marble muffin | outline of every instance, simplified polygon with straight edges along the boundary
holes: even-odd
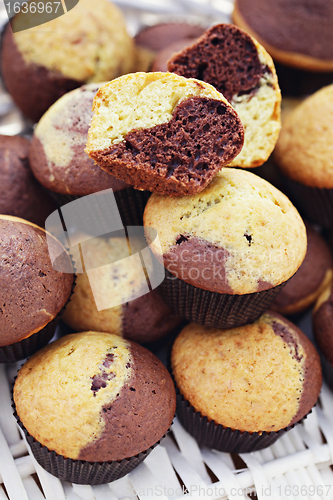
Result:
[[[122,460],[131,458],[152,449],[168,430],[174,417],[176,402],[175,390],[171,377],[161,361],[145,348],[112,334],[89,331],[65,336],[41,350],[28,360],[20,370],[15,382],[13,396],[18,417],[28,434],[44,448],[47,459],[40,464],[47,469],[55,458],[54,451],[64,459],[67,478],[75,471],[77,460],[82,462],[75,482],[80,482],[84,470],[93,462],[97,465],[87,481],[93,485],[101,468],[108,468],[107,462],[117,462],[118,471],[124,472]]]
[[[123,237],[115,237],[111,238],[95,238],[80,244],[86,272],[77,276],[76,286],[72,297],[62,317],[63,321],[77,331],[92,330],[111,333],[139,343],[145,343],[158,340],[171,332],[182,323],[182,319],[172,313],[171,309],[163,300],[157,288],[149,292],[145,273],[142,268],[141,261],[127,259],[129,252],[128,248],[129,242]],[[98,309],[97,304],[100,304],[101,299],[103,309]],[[117,305],[108,308],[109,301]],[[137,241],[137,251],[140,247],[141,242]],[[115,264],[110,263],[110,255]]]
[[[30,150],[30,165],[37,180],[46,188],[51,191],[67,195],[82,196],[106,189],[112,188],[114,192],[128,188],[127,184],[113,177],[100,169],[84,151],[86,145],[89,126],[92,116],[92,102],[101,84],[91,83],[74,90],[66,94],[50,107],[40,120],[35,128]]]
[[[257,39],[262,44],[275,60],[287,65],[311,71],[333,71],[333,44],[331,28],[333,19],[333,7],[331,3],[324,0],[316,0],[310,3],[305,0],[294,2],[286,2],[282,0],[236,0],[233,15],[234,22]]]
[[[25,15],[20,13],[12,21],[13,31],[9,23],[4,33],[1,57],[2,76],[8,91],[25,116],[36,122],[46,111],[49,107],[65,93],[86,83],[108,81],[132,70],[134,55],[133,41],[127,32],[121,11],[114,5],[106,0],[81,0],[74,8],[62,16],[43,24],[43,29],[38,26],[30,28]]]
[[[321,357],[323,372],[325,379],[331,388],[333,388],[333,286],[331,282],[318,298],[314,308],[312,316],[313,324],[313,333],[318,346]]]
[[[144,214],[144,223],[147,240],[156,256],[170,274],[162,284],[163,296],[178,313],[193,321],[219,327],[237,326],[233,322],[236,305],[244,312],[243,307],[247,299],[258,300],[256,307],[249,303],[245,309],[248,316],[237,318],[244,323],[255,320],[272,302],[280,288],[299,268],[306,254],[306,233],[304,224],[298,212],[286,196],[266,181],[248,171],[225,167],[200,194],[172,199],[154,193],[149,199]],[[151,228],[158,233],[160,246],[150,236]],[[262,303],[260,298],[270,299],[270,303]],[[231,311],[225,300],[233,304]]]
[[[304,213],[309,220],[323,225],[327,227],[333,227],[333,163],[331,129],[333,109],[333,85],[329,85],[307,98],[286,116],[273,156],[274,161],[285,179],[288,194],[294,202]]]
[[[309,412],[316,402],[321,389],[322,377],[319,356],[314,346],[298,327],[276,313],[266,312],[255,323],[237,328],[222,330],[204,327],[193,323],[185,327],[176,339],[172,349],[171,359],[173,376],[180,395],[177,405],[177,415],[185,427],[194,435],[201,445],[213,447],[222,451],[237,452],[247,452],[267,446],[281,435],[281,431],[297,423]]]
[[[227,98],[237,112],[245,128],[244,146],[241,152],[229,165],[250,168],[259,166],[265,162],[273,150],[280,132],[280,108],[281,96],[274,65],[270,56],[259,43],[245,32],[237,27],[230,24],[219,24],[210,28],[197,40],[172,56],[167,63],[168,70],[188,78],[196,78],[212,85]]]
[[[73,283],[73,268],[69,257],[65,250],[56,239],[49,235],[41,228],[25,220],[16,217],[0,215],[1,247],[1,256],[0,263],[1,275],[0,286],[1,304],[0,331],[1,361],[12,345],[12,351],[8,355],[16,356],[16,350],[17,344],[26,340],[31,339],[31,349],[45,345],[53,335],[56,327],[56,318],[67,302],[71,294]],[[55,255],[61,254],[61,265],[64,272],[57,271],[51,262],[50,253]],[[28,342],[27,345],[28,352],[22,351],[22,358],[26,357],[31,354]],[[35,341],[33,345],[32,337],[36,333]]]
[[[326,287],[332,281],[333,275],[333,267],[332,254],[329,247],[325,241],[315,229],[306,223],[307,239],[307,252],[304,260],[295,275],[290,279],[286,285],[278,295],[270,308],[284,315],[296,314],[304,311],[314,303]]]
[[[86,152],[101,168],[138,189],[151,191],[172,196],[186,195],[201,191],[224,165],[230,162],[242,149],[244,138],[244,129],[239,117],[227,100],[209,84],[169,73],[136,73],[121,77],[101,87],[94,98],[93,109],[94,113],[88,136]]]
[[[44,226],[46,218],[54,211],[56,207],[52,201],[40,187],[36,181],[31,171],[28,158],[29,154],[30,142],[25,138],[18,136],[6,136],[0,135],[0,213],[23,218],[40,226]]]

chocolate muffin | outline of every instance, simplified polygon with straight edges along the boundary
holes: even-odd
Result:
[[[288,315],[299,313],[304,311],[314,303],[325,288],[332,281],[333,275],[333,265],[331,252],[327,244],[317,231],[308,224],[306,224],[307,240],[307,250],[305,258],[297,272],[288,282],[278,295],[270,308],[282,314]]]
[[[331,131],[333,108],[333,84],[322,89],[306,99],[286,116],[277,145],[274,151],[273,158],[284,177],[288,194],[297,207],[302,211],[309,220],[327,227],[333,227],[333,172],[332,139]]]
[[[184,426],[197,440],[200,445],[214,448],[221,451],[234,453],[254,451],[269,446],[286,430],[304,418],[317,401],[322,383],[320,360],[315,348],[301,330],[278,314],[267,312],[254,323],[246,326],[225,330],[219,330],[194,324],[187,325],[177,338],[173,346],[171,359],[173,376],[179,392],[177,399],[177,415]]]
[[[195,42],[172,56],[167,63],[168,70],[182,76],[202,80],[212,85],[227,98],[239,115],[245,129],[244,147],[241,152],[229,165],[250,168],[259,166],[267,160],[273,149],[277,140],[280,129],[280,107],[281,97],[274,65],[270,56],[258,42],[242,30],[230,24],[218,24],[209,29]]]
[[[28,158],[30,144],[28,140],[22,137],[16,136],[6,136],[0,135],[0,213],[2,214],[23,217],[27,220],[43,227],[46,219],[56,208],[52,201],[40,187],[36,181],[30,169]]]
[[[81,244],[82,255],[86,272],[77,276],[76,289],[62,317],[63,321],[77,331],[90,330],[109,332],[140,343],[152,342],[160,339],[172,331],[184,321],[178,316],[174,315],[169,307],[163,300],[158,289],[149,291],[147,280],[140,261],[136,252],[129,252],[129,242],[124,238],[116,237],[112,238],[97,238],[91,239]],[[114,307],[107,306],[114,303]],[[102,298],[103,304],[99,304]]]
[[[333,40],[332,36],[333,4],[324,0],[317,0],[310,2],[303,0],[295,2],[286,2],[282,0],[236,0],[233,15],[234,22],[253,36],[262,44],[275,60],[287,65],[313,71],[333,71]]]
[[[97,484],[114,480],[124,475],[141,462],[169,429],[175,413],[176,400],[173,382],[166,368],[151,352],[135,343],[126,341],[115,335],[98,332],[84,332],[63,337],[40,351],[30,358],[21,369],[15,383],[13,396],[18,418],[26,433],[36,459],[44,468],[61,479],[82,484]]]
[[[200,192],[223,166],[231,161],[241,150],[244,138],[244,129],[237,114],[223,96],[208,84],[168,73],[138,73],[123,76],[101,87],[94,99],[93,109],[94,113],[88,136],[86,152],[101,168],[138,189],[142,189],[172,196],[178,196]]]
[[[1,245],[0,274],[0,299],[1,303],[0,330],[0,362],[10,362],[25,358],[47,343],[53,336],[59,315],[70,297],[73,284],[73,271],[70,259],[64,249],[58,241],[39,227],[25,220],[11,216],[1,215],[0,220]],[[54,269],[49,254],[57,255],[61,253],[62,268],[68,272],[60,272]]]
[[[189,320],[215,327],[226,328],[254,321],[273,301],[279,290],[301,265],[306,253],[306,231],[302,219],[287,197],[266,181],[247,171],[225,167],[200,194],[172,199],[154,193],[149,199],[144,214],[144,223],[147,239],[154,253],[167,270],[167,277],[161,286],[164,299],[177,313]],[[149,236],[152,227],[158,234],[160,246]]]
[[[333,287],[331,282],[318,298],[313,311],[313,332],[318,345],[321,358],[324,378],[333,390]]]
[[[6,87],[17,105],[25,115],[33,121],[38,121],[51,105],[65,93],[86,83],[107,81],[130,71],[133,65],[134,53],[133,43],[127,32],[122,14],[116,6],[106,0],[81,0],[74,8],[62,16],[43,24],[43,30],[39,25],[28,29],[26,15],[20,13],[12,20],[13,32],[10,24],[5,30],[1,55],[2,74]]]
[[[159,53],[174,43],[184,40],[184,39],[193,40],[201,36],[205,29],[204,27],[197,25],[190,24],[182,22],[177,23],[171,22],[173,23],[159,23],[152,26],[148,26],[139,31],[134,38],[134,41],[136,45],[137,67],[138,67],[137,71],[148,71],[151,67],[153,62]],[[166,69],[151,69],[154,71],[166,71]]]

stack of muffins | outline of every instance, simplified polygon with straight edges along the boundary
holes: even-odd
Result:
[[[315,326],[322,352],[330,345],[333,266],[331,252],[317,230],[305,222],[285,194],[250,170],[264,164],[274,149],[274,157],[284,174],[313,192],[318,213],[328,210],[330,199],[329,171],[320,167],[320,186],[313,179],[310,166],[299,179],[293,172],[298,149],[306,164],[305,146],[318,110],[326,102],[332,103],[331,89],[325,89],[290,115],[279,138],[281,96],[273,61],[262,45],[240,28],[229,24],[216,25],[204,32],[199,26],[165,24],[140,33],[136,38],[139,50],[128,35],[118,10],[108,2],[101,0],[98,15],[90,25],[91,1],[81,0],[79,7],[53,22],[58,36],[46,36],[31,28],[27,44],[22,43],[23,36],[6,28],[2,58],[4,80],[20,109],[37,124],[30,147],[18,138],[13,150],[29,158],[32,173],[58,206],[112,188],[123,225],[145,225],[145,237],[156,260],[165,267],[165,278],[159,289],[151,289],[146,270],[131,264],[144,248],[142,241],[133,244],[126,234],[82,235],[79,252],[84,264],[72,296],[73,270],[69,255],[53,237],[32,223],[11,217],[17,212],[1,217],[4,249],[1,266],[3,281],[2,331],[11,330],[8,338],[3,335],[3,362],[32,356],[20,370],[13,390],[16,416],[40,465],[61,479],[88,485],[117,480],[138,465],[164,436],[171,424],[176,406],[179,420],[201,445],[232,453],[257,450],[268,446],[308,414],[319,396],[322,380],[319,355],[310,340],[291,322],[280,314],[300,314],[316,301]],[[162,364],[143,344],[167,339],[186,322],[173,344],[170,360],[171,376]],[[55,331],[47,328],[67,305],[61,319],[75,332],[45,346]],[[67,272],[56,271],[46,252],[51,240],[66,263]],[[69,23],[78,28],[66,39],[68,59],[58,54],[58,37],[65,33]],[[143,72],[165,45],[166,32],[178,43],[157,56],[152,69],[165,71]],[[21,343],[47,329],[42,343],[29,342],[29,351],[22,350]],[[321,139],[329,151],[328,112]],[[316,155],[315,170],[325,162],[313,146],[308,156]],[[84,65],[69,62],[87,52]],[[239,0],[235,14],[236,23],[244,6]],[[99,307],[97,297],[116,305]],[[324,373],[329,373],[333,358],[328,356]],[[17,280],[18,268],[24,268],[23,281]],[[16,164],[18,160],[13,153],[5,160]],[[53,56],[44,58],[46,42]],[[156,46],[149,46],[150,30]],[[115,30],[107,29],[112,18]],[[305,131],[299,133],[299,123],[303,123]],[[26,75],[17,82],[17,73]]]

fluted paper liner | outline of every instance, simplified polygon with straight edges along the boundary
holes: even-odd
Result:
[[[207,326],[221,329],[237,327],[252,323],[260,317],[263,312],[267,310],[283,287],[285,286],[286,282],[270,289],[259,292],[241,295],[236,295],[222,294],[205,290],[198,288],[179,279],[174,276],[166,269],[166,277],[160,288],[164,299],[174,312],[192,322]]]
[[[271,445],[286,432],[293,428],[297,424],[302,422],[312,410],[299,421],[294,424],[276,432],[265,432],[259,433],[257,432],[251,433],[244,431],[234,430],[217,423],[213,420],[209,421],[206,416],[203,417],[200,412],[195,410],[193,406],[182,396],[176,385],[177,399],[177,416],[185,429],[195,438],[199,445],[215,449],[219,451],[230,453],[246,453],[263,449]]]
[[[304,185],[288,178],[284,176],[282,176],[285,186],[287,194],[296,207],[303,213],[308,220],[328,228],[333,228],[333,189],[317,188]]]
[[[23,431],[33,454],[38,463],[48,472],[61,480],[84,485],[95,485],[107,483],[117,480],[129,473],[143,461],[149,454],[164,438],[170,430],[171,426],[161,439],[145,451],[129,458],[125,458],[120,461],[100,462],[89,462],[81,460],[74,460],[58,454],[54,451],[51,451],[33,438],[29,433],[20,420],[15,408],[15,403],[13,402],[14,415],[20,427]]]
[[[123,225],[128,226],[143,225],[143,216],[144,210],[151,193],[147,191],[140,191],[131,187],[122,190],[116,191],[114,193],[115,198]],[[54,192],[44,188],[45,191],[49,194],[59,207],[83,197],[84,196],[65,194]]]

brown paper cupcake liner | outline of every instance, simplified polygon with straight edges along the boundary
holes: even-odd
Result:
[[[268,290],[249,294],[239,295],[220,294],[201,289],[187,283],[175,277],[165,268],[166,277],[160,287],[161,292],[164,299],[171,308],[178,314],[188,320],[203,325],[215,328],[231,328],[245,325],[253,322],[260,317],[263,312],[267,310],[277,295],[286,284],[285,282]]]
[[[208,421],[207,416],[203,417],[200,412],[196,411],[192,405],[181,395],[179,390],[176,385],[177,399],[177,407],[176,414],[184,428],[195,438],[199,445],[215,449],[219,451],[230,453],[246,453],[263,449],[271,445],[280,437],[295,426],[303,421],[312,410],[299,421],[292,425],[278,431],[256,433],[242,432],[225,427],[212,421]]]
[[[65,304],[52,321],[50,322],[43,328],[29,337],[22,340],[6,346],[0,346],[0,363],[12,363],[29,357],[43,347],[48,344],[53,337],[61,316],[71,299],[76,285],[76,279],[75,268],[72,257],[70,256],[73,267],[73,275],[74,277],[70,294]]]
[[[282,176],[286,191],[290,199],[299,211],[310,221],[328,228],[333,228],[333,189],[330,189],[310,187],[299,183],[284,176]]]
[[[151,193],[147,191],[140,191],[131,187],[114,192],[114,194],[122,222],[125,227],[128,226],[143,225],[143,216],[144,210]],[[82,197],[80,196],[57,193],[44,188],[45,191],[49,194],[59,207]]]
[[[16,411],[14,401],[12,405],[14,411],[14,415],[20,427],[23,431],[33,454],[38,463],[48,472],[61,480],[84,485],[97,485],[111,482],[121,478],[130,472],[142,462],[150,453],[164,438],[170,430],[171,426],[161,439],[148,449],[134,456],[119,461],[103,462],[89,462],[81,460],[75,460],[59,455],[55,452],[51,451],[33,438],[29,433],[22,423]]]

